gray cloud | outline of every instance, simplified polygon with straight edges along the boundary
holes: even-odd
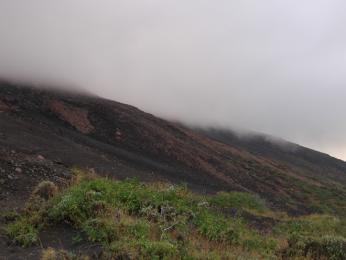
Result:
[[[102,96],[135,105],[145,110],[170,119],[177,119],[196,124],[208,125],[213,124],[255,130],[282,137],[332,154],[346,159],[346,121],[343,116],[346,106],[346,31],[345,0],[267,0],[263,1],[247,0],[164,0],[58,0],[0,0],[0,75],[3,77],[84,87]]]

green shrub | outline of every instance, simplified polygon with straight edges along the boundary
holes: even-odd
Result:
[[[254,210],[262,212],[266,210],[267,210],[264,200],[256,196],[249,193],[239,192],[220,192],[213,196],[212,195],[210,199],[209,200],[212,205],[215,205],[221,207],[228,208],[232,208],[238,210]]]
[[[171,243],[167,241],[140,241],[139,245],[140,247],[141,256],[145,258],[147,257],[151,259],[172,259],[177,257],[178,255],[178,251],[176,246]]]
[[[219,193],[214,196],[202,196],[190,193],[184,186],[173,186],[158,184],[144,184],[134,180],[116,181],[100,178],[79,178],[77,182],[49,199],[30,200],[27,210],[8,227],[8,232],[13,239],[24,245],[29,245],[36,242],[38,234],[45,226],[60,223],[68,223],[80,232],[80,237],[101,244],[106,252],[110,252],[110,257],[129,257],[137,259],[170,259],[179,258],[187,259],[191,248],[196,252],[207,243],[206,256],[225,256],[221,251],[225,247],[235,249],[250,255],[254,252],[257,256],[266,257],[274,255],[277,249],[277,240],[270,234],[263,235],[255,229],[251,229],[240,217],[231,217],[223,214],[219,207],[225,207],[239,210],[260,211],[267,210],[263,201],[251,194],[235,192],[227,193]],[[341,229],[343,221],[328,218],[324,220],[320,217],[305,219],[292,219],[280,228],[280,234],[290,234],[297,232],[305,235],[317,230],[325,234],[332,230]],[[195,235],[201,241],[191,244],[189,238]]]
[[[205,210],[200,211],[195,217],[193,221],[197,228],[199,232],[210,240],[215,241],[227,241],[235,243],[239,241],[239,233],[232,226],[230,220],[221,215],[209,212]]]
[[[31,219],[28,219],[24,217],[22,217],[13,223],[12,223],[7,226],[6,231],[10,238],[11,238],[16,242],[25,247],[30,246],[34,244],[38,241],[39,228],[32,223],[31,224]]]
[[[305,252],[306,250],[307,254],[312,256],[317,259],[321,259],[322,257],[326,257],[330,259],[340,260],[342,259],[346,259],[346,240],[344,237],[324,236],[322,238],[315,240],[309,241],[306,245]]]
[[[81,231],[89,241],[101,243],[107,248],[113,248],[120,247],[125,248],[124,254],[136,252],[146,257],[165,257],[178,250],[180,255],[187,255],[188,251],[184,240],[176,237],[182,237],[195,230],[210,241],[225,243],[241,246],[246,250],[271,251],[270,246],[266,239],[262,239],[256,232],[251,232],[239,217],[226,217],[210,208],[203,197],[189,193],[185,186],[164,186],[146,185],[134,180],[120,181],[112,181],[100,178],[81,179],[75,184],[46,202],[38,202],[33,205],[44,203],[44,207],[30,207],[29,213],[23,216],[9,227],[11,236],[21,243],[26,245],[36,242],[38,233],[46,223],[69,223],[75,228]],[[255,199],[248,194],[238,193],[220,193],[211,199],[220,205],[234,205],[239,208],[242,202],[245,208],[261,210],[260,201]],[[184,234],[181,236],[173,235],[173,233]]]
[[[133,259],[181,259],[179,251],[177,247],[173,244],[168,241],[152,241],[144,239],[139,240],[122,240],[114,242],[110,247],[110,250],[113,252],[112,257],[116,259],[128,258]]]
[[[149,223],[143,220],[130,220],[130,222],[127,218],[127,221],[123,221],[119,223],[118,228],[118,232],[126,236],[132,237],[136,239],[147,239],[149,235],[150,231],[150,227]]]
[[[256,233],[252,232],[248,237],[243,239],[242,244],[243,248],[248,251],[256,251],[261,253],[264,255],[270,255],[277,250],[278,244],[276,240],[272,238],[268,237],[263,237]]]
[[[346,219],[341,219],[338,217],[327,215],[311,215],[292,219],[282,223],[278,228],[279,232],[290,235],[294,234],[298,234],[306,236],[310,236],[333,235],[342,235],[346,234]]]
[[[30,246],[37,243],[39,233],[45,224],[46,211],[49,206],[45,196],[50,196],[56,187],[54,183],[52,187],[50,182],[41,182],[35,189],[35,190],[25,205],[24,209],[21,215],[15,217],[13,222],[8,224],[5,230],[8,236],[14,241],[25,247]],[[44,192],[41,195],[40,191]],[[46,188],[49,186],[51,188]]]
[[[312,237],[306,237],[298,235],[292,235],[288,241],[289,245],[286,251],[286,255],[290,257],[299,256],[310,257],[314,259],[324,259],[324,258],[337,260],[341,260],[346,259],[346,240],[344,237],[336,236],[324,236],[316,238]]]
[[[118,234],[116,225],[110,220],[108,219],[101,219],[97,218],[95,219],[91,219],[85,222],[82,226],[82,230],[87,236],[88,240],[92,241],[93,242],[101,242],[105,244],[107,244],[113,241],[118,238],[119,234]]]
[[[41,260],[89,260],[90,258],[86,256],[73,254],[73,253],[65,251],[66,250],[58,250],[49,247],[49,248],[42,250],[41,256]]]

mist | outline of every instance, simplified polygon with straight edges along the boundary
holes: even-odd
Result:
[[[51,84],[83,88],[98,95],[133,105],[161,117],[194,125],[246,129],[270,134],[322,151],[346,160],[346,121],[343,114],[346,109],[346,15],[346,2],[339,0],[226,0],[213,1],[199,0],[128,0],[124,1],[110,0],[32,0],[28,1],[12,0],[0,0],[0,78],[25,81],[37,84]]]

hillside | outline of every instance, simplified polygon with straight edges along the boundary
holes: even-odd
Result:
[[[241,136],[235,132],[230,130],[210,128],[206,129],[199,128],[195,130],[213,139],[237,148],[245,150],[256,156],[260,156],[272,160],[276,161],[302,175],[319,181],[337,185],[346,186],[346,163],[343,161],[332,157],[326,154],[312,150],[303,146],[261,134],[257,134],[255,133]]]
[[[27,242],[27,228],[34,232],[29,241],[37,238],[39,232],[45,246],[60,246],[48,242],[56,236],[65,241],[70,249],[87,250],[75,246],[70,236],[75,236],[79,232],[58,225],[52,232],[43,231],[43,226],[36,226],[38,218],[40,223],[50,222],[46,215],[50,210],[50,202],[39,210],[28,208],[33,191],[39,183],[50,181],[64,191],[75,181],[74,168],[82,169],[109,179],[124,180],[128,178],[135,178],[141,181],[155,183],[185,184],[199,201],[181,198],[185,203],[203,205],[205,199],[214,206],[208,210],[212,218],[220,219],[215,214],[226,214],[227,219],[221,218],[228,225],[235,225],[233,217],[238,216],[237,209],[247,203],[251,205],[262,205],[267,210],[258,212],[254,208],[240,213],[246,221],[239,235],[240,246],[247,247],[247,240],[243,234],[252,234],[256,237],[263,232],[272,232],[275,225],[283,221],[282,215],[289,224],[292,218],[315,213],[328,214],[343,218],[346,214],[346,163],[321,153],[294,144],[273,142],[265,136],[259,135],[244,139],[229,131],[214,129],[194,129],[161,119],[128,105],[100,98],[89,94],[34,88],[2,82],[0,86],[0,203],[3,213],[0,217],[0,229],[16,218],[5,212],[14,212],[24,214],[14,226],[10,234],[17,241]],[[8,236],[0,232],[0,258],[4,256],[10,259],[20,259],[25,255],[32,254],[31,259],[36,259],[42,248],[23,249],[13,244],[8,245]],[[258,239],[250,240],[270,248],[270,254],[281,254],[264,241]],[[194,226],[189,232],[200,232],[197,223],[186,221]],[[340,219],[339,231],[330,234],[339,235],[344,226]],[[258,244],[255,254],[266,254]],[[200,211],[193,205],[194,217]],[[324,221],[325,217],[318,217],[317,224]],[[115,206],[106,200],[110,208]],[[278,242],[278,237],[271,235]],[[328,222],[334,218],[327,217]],[[219,247],[215,244],[210,247]],[[88,219],[82,219],[87,223]]]
[[[222,190],[231,190],[246,191],[257,194],[266,199],[273,209],[285,210],[294,214],[305,213],[321,210],[324,205],[335,199],[334,193],[339,196],[345,195],[346,163],[328,157],[322,154],[305,149],[292,155],[288,152],[271,151],[268,145],[262,145],[258,138],[259,145],[249,145],[245,142],[232,142],[228,139],[222,143],[190,129],[161,119],[141,111],[134,107],[89,95],[34,89],[26,87],[16,87],[7,83],[2,83],[0,89],[0,144],[7,152],[12,151],[23,156],[42,156],[54,164],[67,167],[76,166],[92,169],[97,173],[118,178],[137,177],[143,180],[165,180],[178,183],[186,183],[193,189],[199,192],[214,192]],[[343,211],[344,207],[329,208],[326,204],[326,210],[335,211]],[[13,160],[10,155],[2,155],[2,161]],[[340,186],[335,192],[335,186]]]

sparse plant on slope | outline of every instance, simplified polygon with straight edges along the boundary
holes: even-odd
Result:
[[[265,204],[265,201],[259,197],[259,196],[248,193],[240,192],[220,192],[215,195],[216,196],[211,196],[209,200],[211,204],[215,205],[220,207],[231,208],[235,209],[239,211],[246,210],[253,210],[261,212],[262,212],[268,209],[267,208]]]
[[[341,260],[346,259],[346,240],[344,237],[336,236],[311,237],[301,236],[296,234],[290,236],[288,240],[288,246],[284,253],[287,257],[293,257],[298,256],[309,257],[313,259],[326,259]]]
[[[58,250],[49,247],[49,248],[43,250],[41,256],[41,260],[89,260],[91,259],[87,256],[73,254],[73,253],[65,251],[66,250]]]

